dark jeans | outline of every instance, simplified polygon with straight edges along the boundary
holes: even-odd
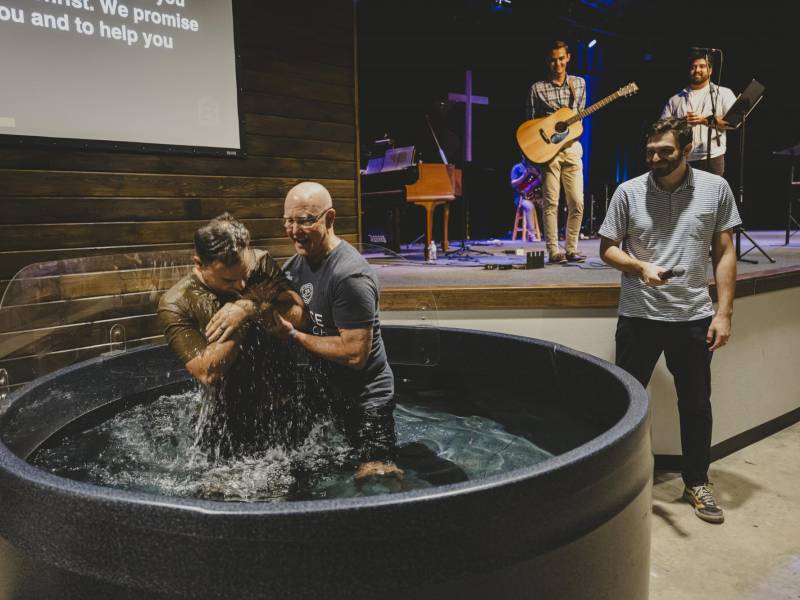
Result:
[[[719,176],[724,176],[725,166],[725,154],[712,158],[710,162],[710,167],[708,162],[705,158],[697,161],[690,161],[689,164],[693,168],[709,172]]]
[[[665,354],[667,366],[673,376],[677,393],[683,461],[682,477],[687,487],[707,483],[712,429],[711,388],[710,365],[713,353],[709,352],[706,337],[711,317],[692,321],[670,322],[619,316],[616,334],[616,364],[634,376],[646,388],[661,353]]]
[[[396,398],[379,406],[365,407],[357,405],[339,405],[334,408],[334,413],[338,421],[355,452],[355,458],[360,462],[378,461],[387,462],[396,460],[396,438],[395,425],[393,413],[396,402]]]

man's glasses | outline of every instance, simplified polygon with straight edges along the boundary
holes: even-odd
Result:
[[[334,207],[329,207],[317,215],[297,218],[284,217],[283,221],[284,227],[288,229],[295,225],[301,228],[309,228],[319,221],[320,218]]]

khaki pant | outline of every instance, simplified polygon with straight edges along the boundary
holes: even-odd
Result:
[[[542,166],[542,186],[544,206],[544,232],[547,250],[550,255],[559,252],[558,239],[558,208],[561,184],[563,184],[568,211],[565,240],[565,248],[567,253],[576,253],[583,212],[583,180],[582,145],[576,140],[564,148],[549,162]]]

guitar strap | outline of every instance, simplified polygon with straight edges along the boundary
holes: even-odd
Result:
[[[567,83],[569,87],[570,91],[570,95],[569,108],[576,111],[575,105],[576,99],[576,95],[574,86],[573,82],[567,74]]]

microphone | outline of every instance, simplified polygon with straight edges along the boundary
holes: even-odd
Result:
[[[685,274],[685,268],[680,266],[676,266],[659,274],[659,279],[665,281],[673,277],[679,277]]]
[[[722,52],[722,50],[717,48],[705,47],[694,47],[689,48],[693,51],[698,52],[707,52],[711,53],[718,52]]]

